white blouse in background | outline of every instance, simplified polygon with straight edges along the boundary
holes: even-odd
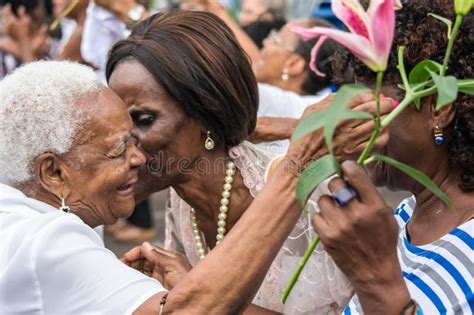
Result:
[[[140,273],[122,263],[112,252],[105,248],[102,240],[94,230],[83,222],[79,217],[71,213],[65,213],[43,202],[26,197],[21,191],[0,183],[0,314],[127,314],[132,312],[153,295],[166,290],[159,282]]]

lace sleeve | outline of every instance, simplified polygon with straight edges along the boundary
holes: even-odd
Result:
[[[329,194],[327,184],[331,178],[321,184],[308,201],[307,212],[302,214],[274,261],[267,274],[263,283],[258,292],[254,303],[263,307],[288,314],[339,314],[353,295],[353,290],[351,284],[326,251],[321,243],[316,248],[302,272],[287,301],[284,305],[279,303],[280,294],[290,281],[293,274],[300,260],[316,235],[311,224],[311,217],[317,209],[317,201],[322,194]]]
[[[171,187],[168,195],[165,213],[165,240],[164,245],[165,249],[180,253],[184,255],[185,251],[184,247],[181,241],[180,232],[179,220],[175,217],[175,213],[179,213],[178,211],[174,211],[178,206],[179,198],[174,190]]]

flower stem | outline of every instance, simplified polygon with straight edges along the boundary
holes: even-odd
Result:
[[[382,87],[383,71],[378,71],[376,78],[376,84],[374,94],[375,99],[377,104],[377,108],[375,120],[375,128],[367,145],[364,149],[362,153],[359,157],[357,161],[358,165],[363,165],[364,161],[373,147],[376,141],[383,129],[381,124],[380,101],[380,94]]]
[[[439,75],[443,76],[445,75],[450,57],[455,39],[462,22],[463,17],[460,15],[456,15],[455,23],[451,33],[451,36],[448,42],[447,49],[444,58],[442,68]]]
[[[281,296],[281,302],[284,304],[297,281],[304,267],[318,244],[320,240],[320,236],[317,236],[310,245],[302,258],[299,262],[296,271],[294,272],[290,282],[284,290]]]
[[[436,92],[436,86],[433,86],[429,88],[415,93],[406,93],[405,97],[395,109],[382,120],[381,124],[381,128],[382,130],[388,126],[405,108],[413,102],[413,100],[433,94]]]
[[[404,85],[406,93],[410,92],[410,87],[407,76],[403,57],[405,49],[405,46],[400,46],[398,50],[398,63],[397,67],[398,69]]]
[[[375,161],[375,158],[372,156],[368,158],[364,161],[364,166],[365,166]]]

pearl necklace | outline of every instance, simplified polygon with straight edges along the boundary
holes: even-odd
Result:
[[[220,205],[217,225],[216,246],[223,240],[226,230],[226,221],[230,196],[232,187],[233,179],[235,172],[235,165],[232,161],[228,161],[227,166],[225,180],[223,187],[222,198],[220,201]],[[191,209],[191,215],[193,232],[196,248],[200,259],[203,259],[209,250],[203,238],[203,234],[200,230],[198,226],[195,211],[194,209]]]

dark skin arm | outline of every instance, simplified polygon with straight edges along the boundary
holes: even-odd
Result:
[[[220,244],[215,248],[180,281],[170,290],[164,313],[191,314],[235,314],[247,309],[265,276],[264,270],[268,270],[272,262],[300,215],[302,207],[295,201],[295,189],[299,173],[309,163],[327,153],[324,143],[324,133],[320,130],[291,145],[287,154],[278,165],[266,184],[257,197]],[[350,157],[359,153],[369,139],[373,125],[373,121],[346,121],[339,124],[334,142],[334,148],[338,156]],[[362,94],[354,98],[349,106],[371,112],[375,111],[375,104],[370,94]],[[157,294],[149,299],[136,310],[137,314],[155,312],[163,294]],[[141,247],[141,256],[154,265],[159,265],[160,255],[148,244]],[[314,110],[327,107],[331,101],[330,97],[306,110],[305,116],[311,114]],[[391,100],[381,102],[384,113],[391,106]],[[387,138],[382,136],[377,143],[378,148],[384,144]],[[255,308],[248,311],[261,311]],[[355,134],[358,138],[354,139]]]
[[[330,196],[322,196],[318,202],[321,212],[314,215],[313,220],[314,229],[321,238],[326,250],[333,258],[338,266],[346,275],[353,285],[365,314],[400,314],[403,309],[410,301],[410,296],[403,277],[397,255],[398,226],[393,215],[393,210],[387,205],[374,186],[365,170],[352,161],[342,163],[343,174],[347,177],[347,183],[357,191],[358,196],[343,207],[338,206]],[[342,179],[336,178],[329,183],[329,190],[333,192],[347,185]],[[406,314],[410,314],[408,309]]]
[[[150,244],[145,243],[141,246],[138,246],[126,253],[122,259],[122,262],[135,269],[143,273],[160,281],[166,289],[171,290],[177,283],[183,279],[192,268],[188,261],[183,255],[155,246],[152,249]],[[259,314],[264,315],[281,314],[252,304],[242,314],[251,315],[255,315]],[[152,251],[156,254],[153,262],[146,260],[141,253],[145,250],[145,247]]]
[[[81,45],[84,27],[85,15],[77,19],[76,18],[77,26],[70,38],[59,55],[57,59],[60,60],[70,60],[79,62],[84,64],[86,63],[82,57],[81,52]]]
[[[239,313],[249,305],[265,275],[261,270],[267,270],[299,216],[301,209],[295,199],[294,191],[297,180],[297,176],[293,170],[292,162],[289,158],[280,164],[275,174],[270,180],[268,185],[263,188],[259,195],[222,242],[212,251],[194,268],[170,291],[164,313],[189,314],[231,314]],[[151,298],[136,310],[137,314],[156,312],[160,297],[158,295]],[[156,259],[156,252],[144,248],[143,255],[146,259],[152,261]],[[226,266],[232,266],[233,273]],[[219,299],[214,298],[219,295]]]
[[[252,143],[257,143],[273,141],[289,139],[294,131],[299,121],[298,119],[279,117],[260,117],[257,121],[256,129],[252,134],[249,139]]]

